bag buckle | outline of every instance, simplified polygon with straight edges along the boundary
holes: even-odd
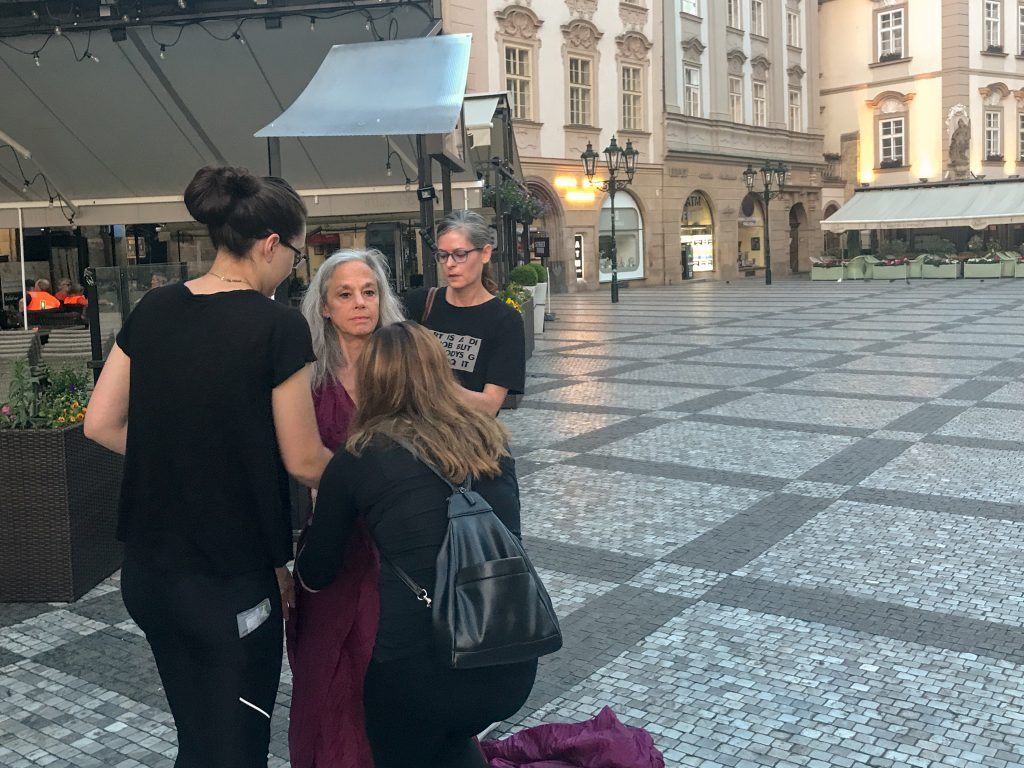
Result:
[[[426,607],[431,608],[432,600],[429,596],[427,591],[425,588],[421,588],[417,593],[416,598],[420,601],[425,603]]]

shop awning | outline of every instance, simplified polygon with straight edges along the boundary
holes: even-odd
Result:
[[[875,229],[881,230],[967,226],[980,230],[990,225],[1024,223],[1024,179],[972,181],[948,184],[922,184],[910,186],[858,190],[851,200],[821,224],[823,230],[834,232]]]
[[[290,107],[271,123],[255,133],[256,137],[365,136],[431,134],[446,134],[454,129],[460,117],[468,73],[471,36],[466,34],[333,46],[316,73]]]

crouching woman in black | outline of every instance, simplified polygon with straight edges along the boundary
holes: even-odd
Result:
[[[471,476],[476,489],[510,530],[520,530],[518,487],[504,429],[491,415],[463,407],[445,352],[431,332],[409,321],[379,328],[360,357],[358,391],[363,394],[349,440],[327,467],[321,482],[314,519],[295,564],[301,586],[315,591],[328,585],[340,572],[345,545],[357,518],[365,515],[380,548],[417,583],[434,584],[436,559],[446,531],[449,489],[412,451],[435,466],[455,484]],[[524,704],[535,680],[536,661],[467,670],[451,670],[436,660],[432,647],[431,612],[387,567],[380,568],[380,621],[363,695],[367,732],[377,768],[484,768],[488,765],[472,737],[491,723],[511,716]]]

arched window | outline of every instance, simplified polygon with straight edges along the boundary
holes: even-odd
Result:
[[[639,279],[644,277],[644,261],[643,222],[641,212],[632,196],[626,192],[618,192],[615,197],[615,239],[617,255],[618,276],[620,280]],[[611,196],[606,196],[603,202],[600,217],[599,248],[599,282],[610,282],[612,269],[611,260],[612,224],[611,211]]]
[[[680,226],[680,245],[683,252],[689,249],[693,258],[693,272],[708,272],[714,270],[714,240],[713,217],[710,203],[706,195],[700,191],[695,191],[687,197],[683,210]]]

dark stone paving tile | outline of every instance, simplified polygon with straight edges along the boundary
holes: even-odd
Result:
[[[943,399],[960,400],[968,400],[979,401],[984,399],[996,391],[1004,386],[1004,382],[997,382],[977,380],[972,380],[961,385],[943,394]]]
[[[520,403],[519,408],[528,409],[567,412],[576,412],[592,414],[627,415],[637,415],[647,412],[641,409],[616,406],[554,402],[531,400],[528,396]]]
[[[24,657],[12,651],[0,648],[0,668],[22,661]],[[2,688],[0,690],[0,700],[3,700]]]
[[[516,475],[520,478],[524,477],[544,469],[550,465],[549,463],[532,461],[527,459],[516,459]]]
[[[1024,505],[912,492],[858,486],[849,490],[843,495],[843,499],[862,503],[990,519],[997,520],[1024,521]]]
[[[124,606],[120,591],[110,592],[90,600],[77,602],[68,606],[67,610],[81,616],[111,625],[117,624],[130,618],[128,613]]]
[[[67,673],[144,704],[165,710],[167,706],[151,651],[145,639],[133,634],[110,628],[72,641],[34,657],[33,662]]]
[[[605,377],[597,373],[589,377],[595,378],[608,383],[618,383],[635,385],[639,384],[668,387],[680,389],[695,390],[710,390],[714,391],[726,389],[726,386],[713,384],[678,381],[669,381],[662,378],[657,379]]]
[[[561,651],[541,659],[536,684],[522,713],[532,712],[548,703],[587,678],[597,670],[645,638],[696,601],[639,589],[623,585],[612,590],[572,613],[561,623],[564,645]]]
[[[926,443],[972,448],[982,448],[986,449],[1019,452],[1024,449],[1024,445],[1019,441],[984,438],[977,438],[949,435],[929,435],[920,441]]]
[[[1020,628],[949,614],[930,611],[848,595],[824,589],[808,589],[746,577],[732,576],[718,583],[702,596],[702,601],[844,628],[899,640],[1005,660],[1017,664],[1024,662],[1024,646],[1020,641]]]
[[[628,459],[620,457],[586,454],[565,459],[561,464],[608,471],[619,471],[632,474],[705,483],[732,487],[751,488],[768,491],[777,491],[787,484],[788,480],[767,476],[688,466],[669,462],[658,462]]]
[[[762,554],[834,503],[834,499],[775,493],[730,518],[720,525],[666,555],[662,560],[690,567],[728,573],[744,566]]]
[[[688,400],[682,403],[676,404],[663,410],[675,412],[695,413],[710,408],[724,405],[749,396],[750,392],[723,390]]]
[[[901,342],[922,341],[930,337],[934,334],[934,330],[929,331],[919,331],[907,333],[896,338]]]
[[[906,441],[887,440],[874,438],[864,438],[804,473],[799,479],[833,484],[854,485],[886,465],[909,448],[914,443]]]
[[[898,346],[901,342],[878,342],[860,348],[858,352],[865,354],[883,352],[890,350]]]
[[[966,407],[925,404],[902,416],[885,426],[885,430],[930,433],[940,428],[965,411]],[[943,395],[943,399],[968,399],[955,397],[953,393],[957,391],[958,387]]]
[[[527,397],[545,392],[563,388],[578,383],[577,379],[570,377],[542,380],[531,377],[527,379],[525,388]]]
[[[714,351],[705,346],[704,346],[678,353],[667,355],[659,359],[664,362],[672,362],[687,361],[692,358],[701,356],[706,354],[710,351]]]
[[[525,535],[524,544],[533,562],[536,566],[589,579],[621,583],[627,581],[641,571],[653,564],[654,560],[581,545],[549,540]]]
[[[775,391],[779,393],[827,398],[860,400],[874,402],[878,401],[893,402],[914,402],[927,403],[931,398],[920,396],[902,395],[878,393],[844,392],[802,389],[795,387],[779,387]],[[849,372],[855,374],[860,372]]]
[[[989,369],[984,372],[984,376],[999,377],[1003,377],[1012,379],[1016,379],[1024,377],[1024,362],[1007,361]]]
[[[656,367],[660,364],[660,358],[658,362],[649,362],[645,361],[641,362],[636,361],[623,365],[597,371],[589,374],[589,378],[595,378],[602,379],[611,378],[622,374],[634,372]]]
[[[668,419],[660,419],[647,416],[638,417],[597,429],[587,433],[547,446],[549,449],[574,452],[584,452],[592,450],[627,437],[633,436],[670,422]]]
[[[858,437],[864,437],[875,431],[871,429],[802,423],[795,423],[764,419],[756,419],[699,413],[686,418],[687,420],[715,424],[760,428],[817,434],[825,434]]]
[[[753,386],[769,388],[776,388],[802,380],[813,373],[809,371],[791,370],[749,382],[748,386]]]
[[[45,604],[33,603],[0,603],[0,628],[14,625],[47,612],[53,610],[53,606]]]
[[[1024,411],[1024,404],[987,401],[988,402],[980,402],[973,406],[975,408],[982,408],[998,410],[1017,411]]]
[[[806,367],[817,369],[837,369],[844,365],[859,359],[865,355],[858,353],[840,353],[818,361],[806,364]]]

